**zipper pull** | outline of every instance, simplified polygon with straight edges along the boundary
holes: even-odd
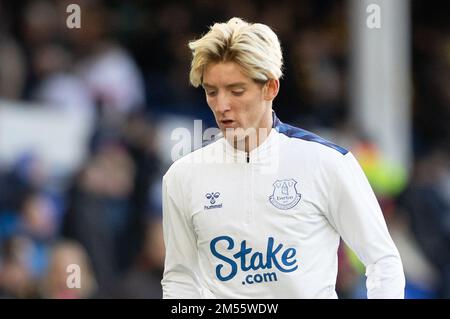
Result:
[[[247,163],[251,162],[250,161],[249,153],[248,152],[246,153],[247,157]]]

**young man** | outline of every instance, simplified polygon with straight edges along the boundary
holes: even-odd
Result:
[[[249,24],[238,18],[234,18],[225,23],[215,24],[202,38],[189,44],[193,53],[190,80],[195,87],[203,86],[208,104],[224,137],[174,162],[163,179],[163,219],[166,256],[164,276],[162,282],[164,298],[336,298],[335,285],[337,273],[337,251],[341,237],[356,253],[366,267],[368,298],[403,298],[405,280],[399,254],[388,232],[381,210],[362,170],[350,152],[311,133],[282,123],[272,110],[272,103],[278,92],[282,65],[282,56],[278,38],[268,26],[261,24]]]

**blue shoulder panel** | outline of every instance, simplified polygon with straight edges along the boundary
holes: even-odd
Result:
[[[308,141],[319,143],[328,147],[334,149],[344,155],[348,153],[348,150],[337,145],[311,132],[286,124],[282,123],[273,112],[273,127],[280,133],[292,138],[296,138]]]

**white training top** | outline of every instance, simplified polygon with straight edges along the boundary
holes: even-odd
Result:
[[[223,138],[184,157],[174,163],[163,178],[163,222],[166,251],[165,269],[162,284],[164,298],[337,298],[335,287],[337,272],[337,251],[341,237],[366,266],[368,298],[404,298],[405,280],[401,260],[397,249],[390,236],[378,202],[360,166],[350,152],[307,131],[284,124],[273,114],[274,125],[267,139],[249,154],[237,150]]]

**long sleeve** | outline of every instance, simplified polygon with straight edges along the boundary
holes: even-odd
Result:
[[[162,281],[163,295],[163,299],[182,298],[190,298],[194,299],[201,298],[201,294],[202,290],[198,276],[198,255],[195,237],[191,224],[182,208],[183,200],[179,190],[174,190],[169,186],[176,187],[180,185],[167,185],[166,175],[162,182],[163,216],[163,223],[164,241],[166,249],[165,267]],[[178,199],[174,198],[174,194],[178,194]]]
[[[369,299],[376,298],[404,298],[404,292],[405,280],[402,263],[397,249],[389,234],[381,209],[369,183],[361,168],[353,155],[349,152],[339,159],[337,166],[331,174],[334,179],[331,183],[329,206],[329,220],[349,247],[354,251],[366,267],[366,277],[367,295]]]

